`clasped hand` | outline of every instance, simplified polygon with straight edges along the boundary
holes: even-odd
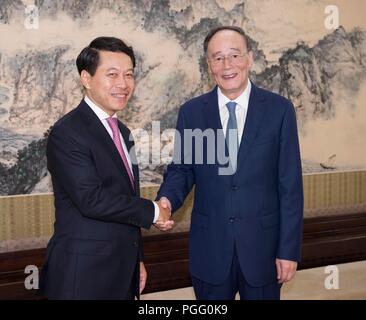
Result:
[[[171,210],[172,210],[170,202],[166,197],[162,197],[157,203],[159,207],[159,215],[158,220],[154,223],[155,227],[156,227],[162,231],[167,231],[173,228],[174,222],[171,215]]]

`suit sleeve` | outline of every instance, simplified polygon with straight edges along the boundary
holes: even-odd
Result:
[[[296,114],[293,105],[289,103],[285,112],[282,124],[280,136],[280,143],[278,173],[280,205],[280,231],[279,244],[277,254],[277,258],[295,261],[300,261],[301,257],[301,245],[303,225],[303,192],[302,173],[298,134],[296,120]]]
[[[156,200],[158,200],[163,196],[169,199],[171,203],[173,212],[177,210],[182,206],[185,199],[189,192],[191,191],[194,184],[194,173],[191,161],[184,161],[188,159],[193,159],[192,154],[192,148],[184,148],[184,130],[187,129],[184,111],[183,107],[179,110],[174,143],[174,154],[172,163],[168,165],[166,173],[164,175],[164,180],[158,192]]]
[[[154,207],[152,201],[141,198],[118,193],[114,193],[109,189],[107,190],[99,177],[89,149],[79,140],[76,131],[73,135],[69,130],[64,130],[59,126],[53,128],[50,134],[47,146],[47,158],[48,168],[53,178],[58,180],[75,205],[83,216],[93,219],[109,222],[128,224],[140,227],[150,228],[154,217]]]

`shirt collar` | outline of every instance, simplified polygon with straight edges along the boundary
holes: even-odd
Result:
[[[108,114],[97,105],[86,95],[85,94],[84,100],[88,105],[94,112],[96,115],[100,120],[101,121],[106,119],[110,117]],[[116,113],[111,117],[116,118],[117,118],[117,114]]]
[[[236,102],[239,107],[247,107],[249,102],[249,98],[251,90],[251,82],[248,78],[248,83],[246,88],[240,96],[233,100],[231,100],[223,94],[220,88],[218,87],[217,91],[218,97],[218,101],[219,109],[223,109],[224,107],[226,110],[226,104],[231,101],[232,101]]]

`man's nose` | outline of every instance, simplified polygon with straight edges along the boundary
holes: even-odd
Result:
[[[230,68],[232,65],[231,61],[231,57],[229,56],[224,56],[223,59],[223,67],[226,68]]]
[[[118,79],[117,86],[121,88],[125,88],[127,87],[127,83],[124,75],[122,75],[118,77]]]

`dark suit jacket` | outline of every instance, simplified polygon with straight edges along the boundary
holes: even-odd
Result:
[[[139,183],[138,166],[132,165],[135,179],[135,190],[131,186],[126,169],[115,145],[102,123],[83,99],[79,106],[55,123],[48,138],[47,151],[48,169],[51,173],[55,200],[55,216],[54,233],[47,247],[47,256],[41,276],[41,292],[50,299],[123,299],[127,297],[131,284],[135,294],[138,294],[138,263],[142,256],[142,243],[140,227],[150,228],[154,217],[154,206],[152,202],[139,197]],[[129,140],[130,130],[119,121],[119,128],[129,151],[134,143]]]
[[[283,97],[252,85],[244,131],[238,154],[238,166],[235,175],[218,175],[218,168],[223,166],[219,164],[217,153],[213,165],[208,162],[207,144],[204,142],[203,159],[204,164],[181,164],[173,163],[169,165],[157,197],[166,196],[172,203],[173,211],[178,209],[195,184],[194,203],[191,219],[190,238],[190,271],[193,276],[209,283],[216,284],[222,283],[228,275],[233,258],[235,245],[243,274],[251,286],[263,286],[276,281],[275,258],[299,261],[302,234],[303,204],[302,174],[295,112],[292,103]],[[224,139],[218,106],[217,87],[213,91],[188,101],[180,109],[176,128],[183,138],[183,129],[215,129],[215,137]],[[184,139],[182,140],[180,152],[187,160],[189,152],[195,160],[195,140],[191,150],[184,150]]]

